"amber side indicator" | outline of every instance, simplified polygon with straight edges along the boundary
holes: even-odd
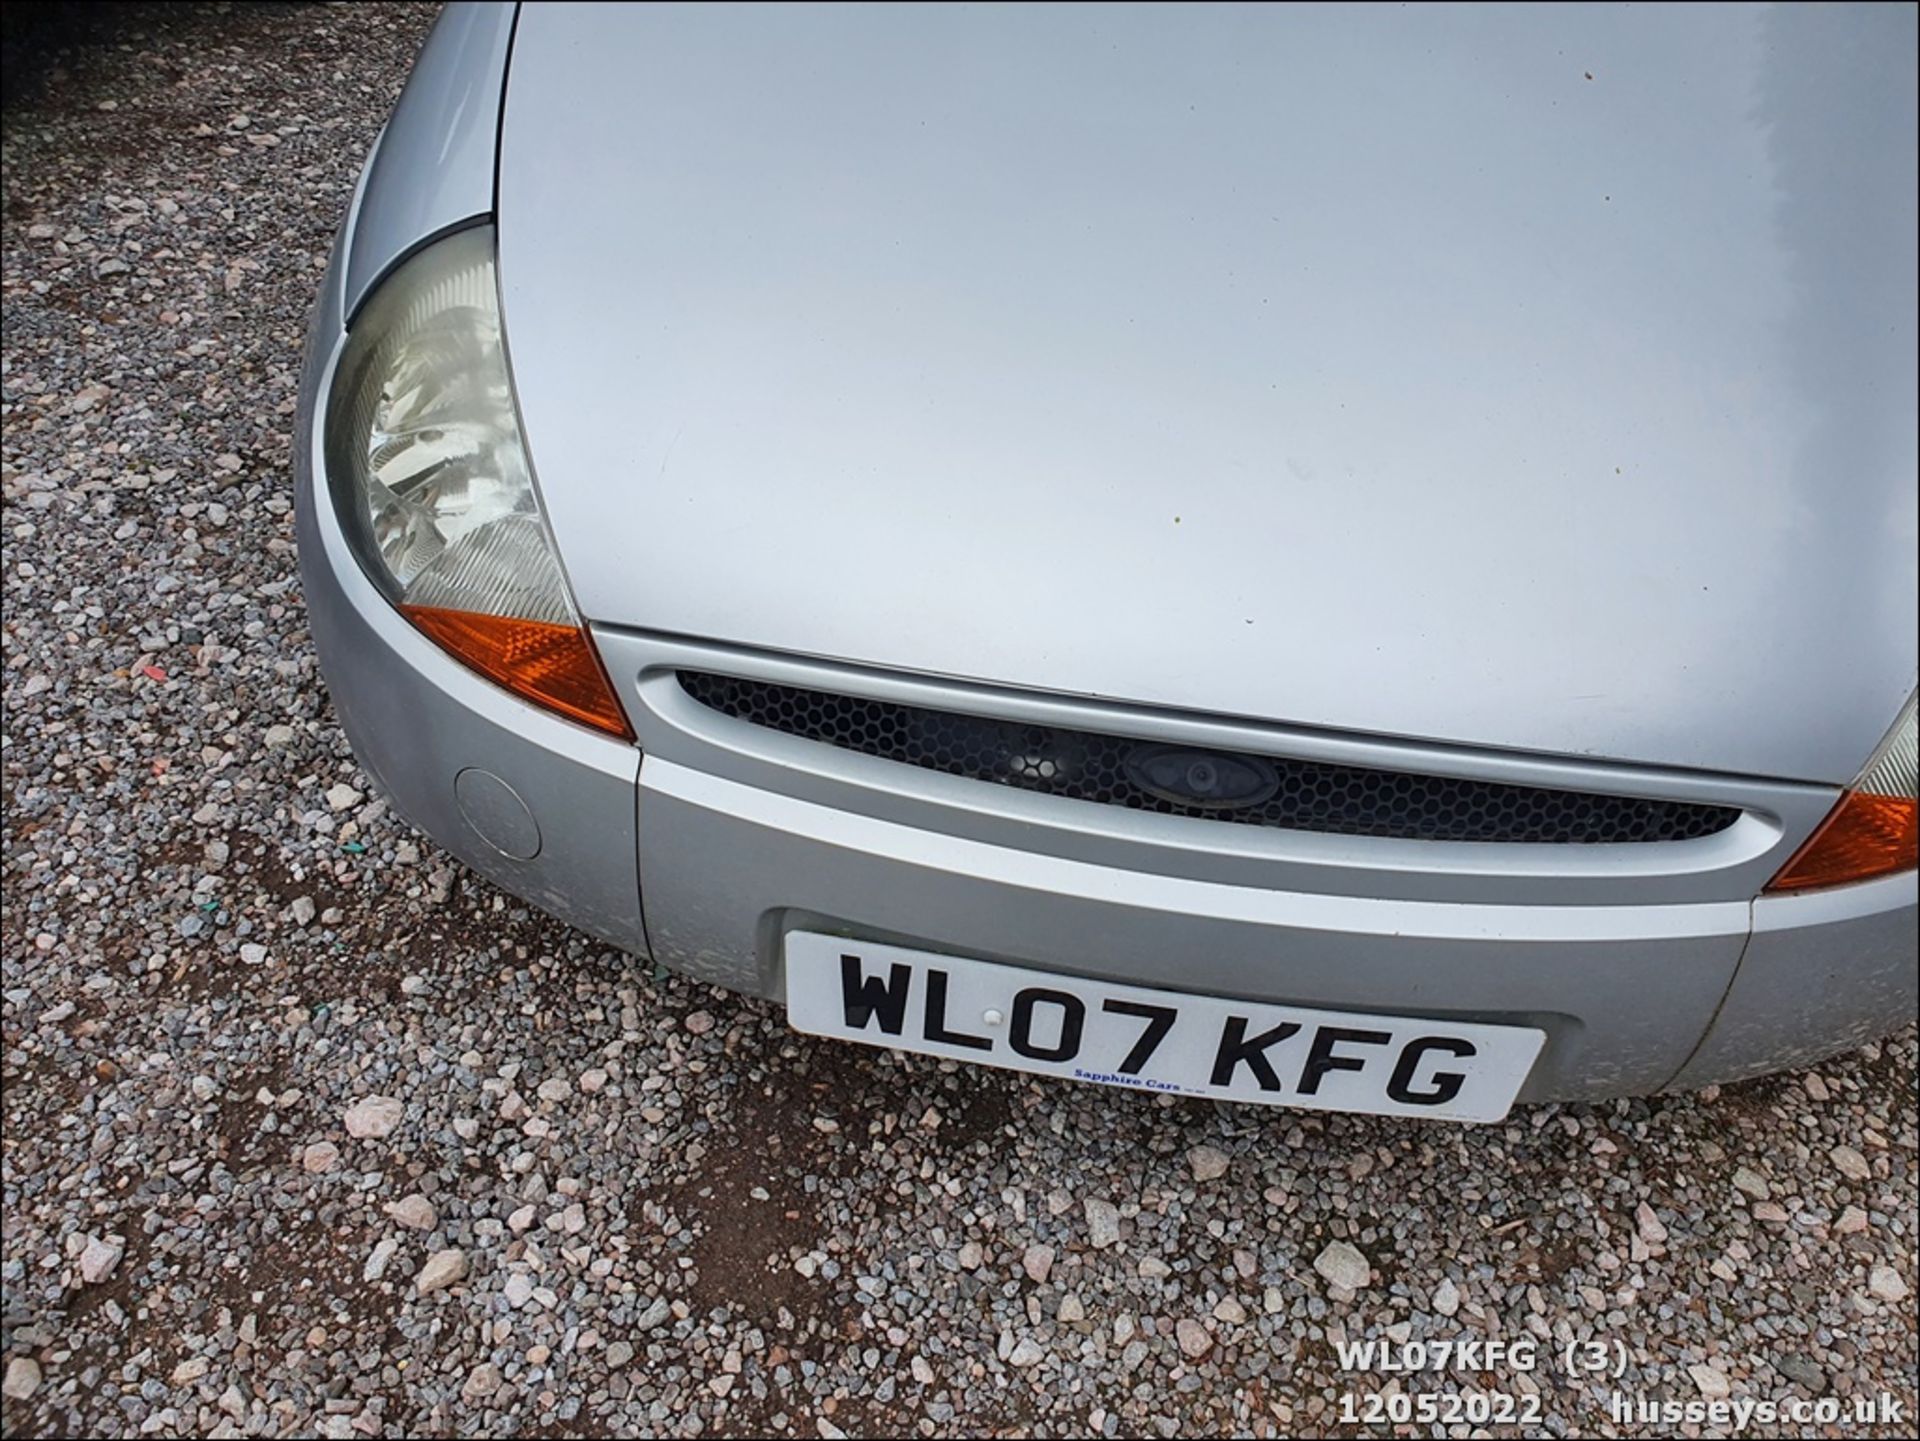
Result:
[[[598,730],[629,740],[634,738],[607,676],[581,627],[404,604],[400,607],[407,619],[443,649],[473,669],[523,698]]]
[[[1765,889],[1769,892],[1815,889],[1869,879],[1920,866],[1920,804],[1912,799],[1849,790],[1817,830]]]

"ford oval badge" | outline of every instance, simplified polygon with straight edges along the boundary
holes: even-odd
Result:
[[[1143,790],[1172,804],[1210,809],[1240,809],[1257,805],[1271,798],[1280,786],[1276,768],[1260,758],[1169,746],[1148,746],[1133,750],[1125,765],[1130,779]]]

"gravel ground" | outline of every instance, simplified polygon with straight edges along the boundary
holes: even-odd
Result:
[[[287,437],[304,316],[354,172],[432,15],[429,8],[150,9],[10,86],[5,142],[4,1420],[9,1434],[391,1435],[1352,1434],[1339,1398],[1389,1391],[1539,1395],[1547,1433],[1671,1431],[1609,1422],[1605,1398],[1895,1397],[1915,1415],[1915,1033],[1802,1073],[1681,1099],[1530,1110],[1480,1130],[1239,1111],[938,1066],[789,1035],[775,1009],[634,967],[468,875],[374,800],[335,726],[305,633],[292,556]],[[1545,1353],[1531,1374],[1486,1364],[1415,1379],[1340,1371],[1341,1340],[1532,1337],[1550,1354],[1579,1338],[1619,1342],[1623,1377],[1587,1378]]]

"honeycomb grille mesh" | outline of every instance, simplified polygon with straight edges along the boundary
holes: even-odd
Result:
[[[703,672],[681,671],[680,684],[694,700],[722,714],[789,735],[937,772],[1062,797],[1136,810],[1300,831],[1441,841],[1582,844],[1689,840],[1724,830],[1740,815],[1735,808],[1487,782],[1274,757],[1257,758],[1179,746],[1181,762],[1204,761],[1262,776],[1264,797],[1228,808],[1183,802],[1142,781],[1140,757],[1160,743],[962,714]]]

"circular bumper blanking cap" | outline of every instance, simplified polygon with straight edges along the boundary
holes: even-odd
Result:
[[[540,852],[542,840],[540,829],[528,806],[507,782],[484,768],[470,767],[459,772],[453,785],[460,813],[472,830],[492,848],[509,858],[522,861],[534,859]]]

